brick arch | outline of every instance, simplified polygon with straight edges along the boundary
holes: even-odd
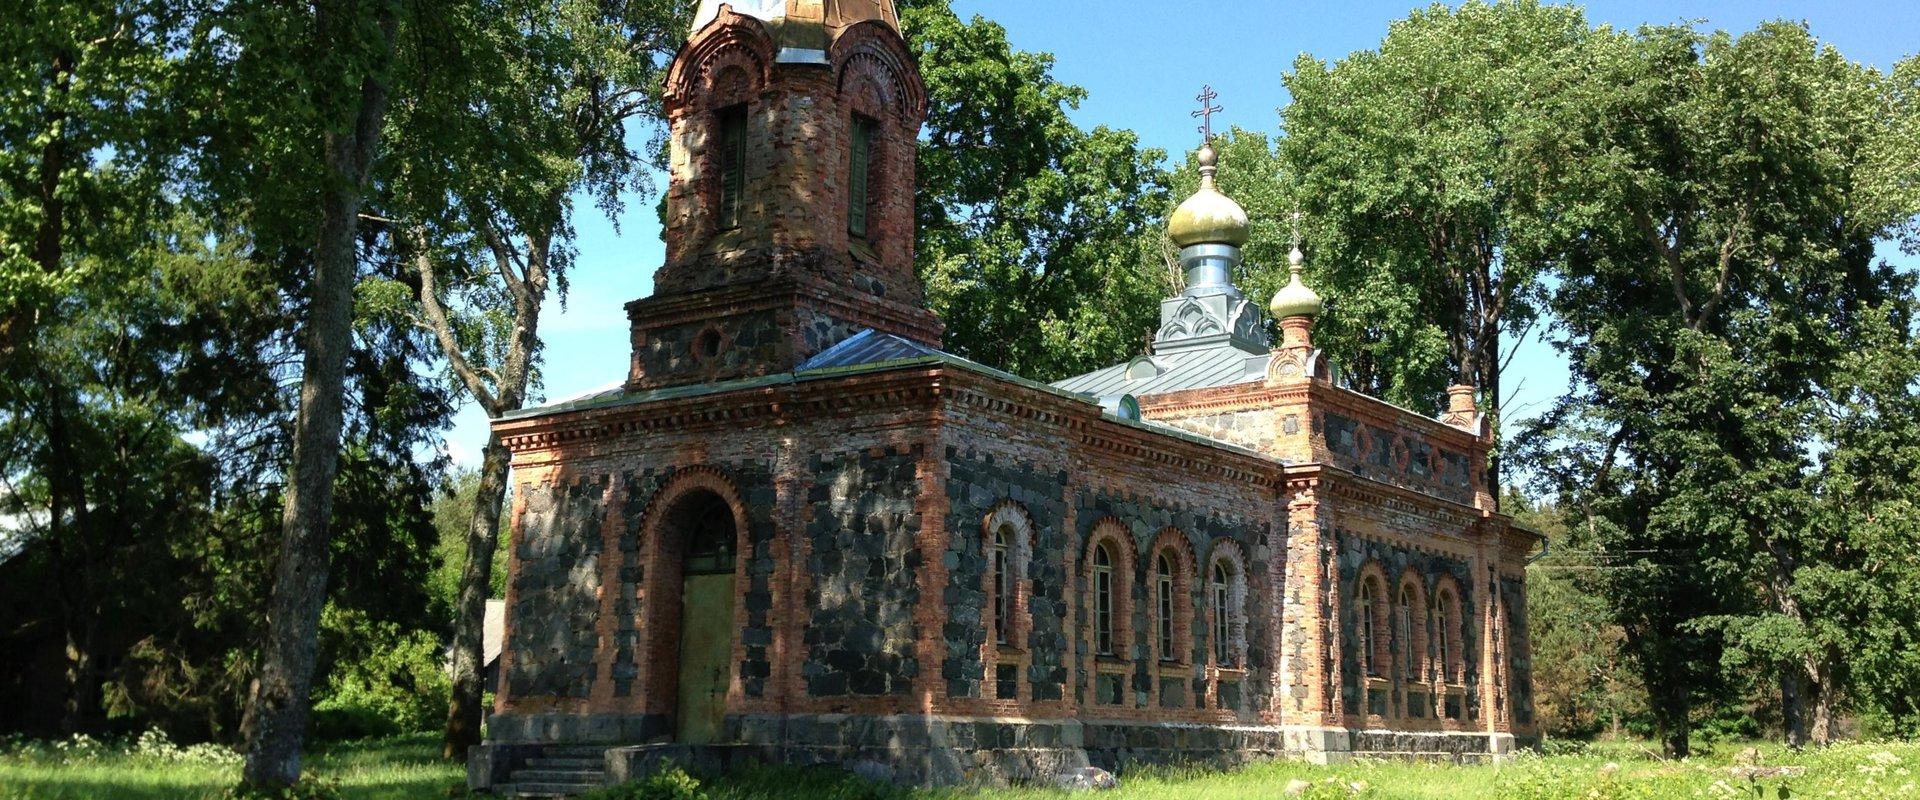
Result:
[[[641,696],[648,712],[672,714],[677,706],[679,628],[681,616],[681,571],[685,543],[665,534],[665,527],[682,503],[703,492],[716,496],[732,511],[735,537],[733,628],[745,628],[745,605],[741,598],[748,584],[746,569],[751,550],[749,525],[742,494],[734,480],[718,468],[702,465],[677,470],[647,501],[638,530],[645,579],[639,605],[642,659]],[[730,677],[729,695],[738,693],[738,674]],[[739,643],[736,637],[734,664],[739,664]]]
[[[828,58],[833,67],[836,87],[844,95],[851,75],[872,69],[871,74],[886,82],[890,100],[901,117],[917,121],[925,117],[928,102],[923,81],[901,36],[891,26],[876,20],[867,20],[844,29],[829,48]]]
[[[1239,542],[1221,536],[1211,543],[1208,556],[1200,576],[1206,587],[1209,633],[1209,659],[1218,667],[1246,668],[1248,655],[1247,608],[1249,597],[1249,574],[1245,552]],[[1224,567],[1227,579],[1225,605],[1221,605],[1214,574],[1216,566]],[[1222,612],[1226,626],[1226,658],[1222,660],[1222,650],[1218,641]]]
[[[1363,625],[1370,620],[1373,635],[1367,638],[1364,651],[1360,653],[1363,659],[1363,675],[1388,675],[1391,657],[1388,645],[1390,600],[1392,588],[1384,569],[1376,559],[1367,559],[1355,574],[1353,595],[1355,616],[1349,634],[1361,636]],[[1371,587],[1371,598],[1367,601],[1365,591]]]
[[[1185,532],[1175,527],[1168,527],[1161,530],[1152,541],[1142,565],[1147,589],[1148,615],[1151,622],[1147,643],[1155,660],[1191,663],[1195,639],[1193,630],[1194,610],[1193,594],[1196,581],[1202,580],[1190,539]],[[1172,591],[1171,596],[1171,649],[1163,648],[1163,604],[1159,592],[1159,561],[1162,556],[1170,557]]]
[[[1435,581],[1431,606],[1437,624],[1441,613],[1445,612],[1448,620],[1435,626],[1433,660],[1439,673],[1436,677],[1449,684],[1464,684],[1467,646],[1463,596],[1457,581],[1451,574],[1442,574]],[[1440,635],[1448,636],[1448,647],[1438,647]]]
[[[731,64],[741,65],[756,81],[755,86],[765,86],[771,79],[770,71],[777,48],[764,23],[753,17],[739,14],[728,9],[694,37],[674,59],[665,82],[664,104],[669,112],[683,107],[712,85],[713,77],[722,67]]]
[[[1427,639],[1428,626],[1426,621],[1428,589],[1424,576],[1414,568],[1407,567],[1394,584],[1392,597],[1393,619],[1393,634],[1400,659],[1400,670],[1396,677],[1411,683],[1426,680],[1429,674],[1428,663],[1430,652]]]

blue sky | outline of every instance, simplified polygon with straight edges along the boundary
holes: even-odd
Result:
[[[1042,0],[955,0],[962,16],[983,15],[1003,25],[1016,48],[1054,53],[1056,78],[1085,87],[1090,95],[1073,117],[1083,126],[1105,125],[1137,131],[1146,145],[1177,154],[1194,145],[1193,98],[1203,84],[1211,84],[1220,95],[1216,129],[1231,125],[1272,133],[1278,130],[1278,111],[1288,100],[1280,77],[1302,52],[1330,61],[1377,45],[1391,22],[1420,5],[1407,2],[1308,3],[1291,0],[1253,0],[1249,2]],[[617,220],[608,220],[583,200],[577,225],[579,254],[564,311],[551,300],[541,326],[546,345],[544,398],[561,399],[618,383],[625,377],[629,345],[623,303],[652,293],[652,272],[662,263],[663,247],[651,200],[632,203]],[[1622,27],[1690,21],[1739,33],[1772,18],[1801,21],[1851,59],[1884,68],[1920,49],[1920,2],[1712,2],[1671,0],[1591,3],[1585,6],[1590,22]],[[1504,378],[1510,420],[1538,414],[1566,389],[1567,367],[1550,347],[1534,339],[1524,342]],[[463,465],[475,464],[486,434],[484,415],[468,403],[447,436],[447,450]],[[1910,268],[1920,268],[1920,260],[1883,247],[1883,255]]]

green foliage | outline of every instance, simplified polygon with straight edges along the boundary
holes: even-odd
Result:
[[[1488,393],[1481,407],[1497,409],[1500,399],[1501,335],[1530,328],[1537,316],[1543,276],[1562,261],[1574,230],[1580,198],[1569,190],[1566,159],[1577,132],[1565,123],[1571,88],[1580,82],[1586,65],[1580,59],[1590,30],[1578,8],[1525,1],[1431,6],[1393,23],[1378,49],[1355,53],[1333,65],[1302,55],[1284,78],[1293,100],[1281,113],[1286,134],[1278,145],[1289,202],[1302,212],[1313,284],[1328,298],[1329,310],[1316,328],[1316,342],[1337,356],[1356,387],[1414,409],[1436,408],[1447,382],[1472,383]],[[1274,288],[1284,276],[1285,260],[1274,258],[1263,265]]]
[[[315,736],[339,740],[432,730],[443,718],[449,693],[442,643],[428,632],[369,617],[366,613],[330,605],[322,615],[322,645],[332,656],[325,687],[316,693],[314,709]]]
[[[1869,353],[1879,361],[1909,350],[1913,281],[1873,259],[1874,243],[1909,222],[1919,208],[1889,165],[1920,153],[1904,148],[1882,75],[1848,62],[1797,25],[1772,24],[1740,37],[1669,26],[1594,37],[1574,125],[1581,133],[1578,191],[1587,198],[1581,247],[1568,259],[1552,300],[1577,385],[1523,442],[1523,448],[1605,561],[1600,584],[1651,695],[1652,709],[1673,753],[1683,753],[1698,702],[1734,699],[1762,674],[1782,690],[1788,727],[1810,715],[1815,739],[1823,738],[1846,685],[1852,631],[1883,630],[1895,642],[1911,641],[1904,626],[1846,606],[1898,590],[1900,578],[1875,566],[1852,526],[1822,521],[1843,497],[1824,488],[1820,458],[1845,457],[1850,444],[1832,430],[1886,423],[1848,377],[1848,354]],[[1871,491],[1839,505],[1860,511],[1886,501],[1904,502],[1905,482],[1874,483]],[[1894,394],[1910,395],[1914,372],[1906,372]]]
[[[1545,733],[1551,737],[1590,737],[1604,732],[1616,737],[1645,718],[1645,690],[1627,661],[1625,632],[1615,620],[1603,592],[1600,573],[1609,565],[1594,552],[1595,543],[1578,528],[1568,528],[1563,511],[1550,507],[1535,507],[1516,492],[1510,492],[1502,502],[1502,510],[1515,516],[1516,522],[1548,537],[1552,547],[1548,555],[1527,567],[1527,601],[1536,711]],[[1563,739],[1549,739],[1548,754],[1568,754],[1554,749]]]
[[[1150,236],[1158,233],[1159,215],[1169,204],[1158,151],[1140,148],[1135,134],[1103,127],[1083,131],[1067,116],[1086,94],[1081,88],[1058,82],[1051,74],[1051,55],[1013,50],[1002,27],[979,17],[964,22],[943,3],[926,3],[903,10],[903,25],[929,91],[929,116],[916,167],[917,270],[927,286],[930,306],[947,322],[946,347],[956,353],[1000,368],[1043,379],[1054,379],[1114,363],[1141,351],[1154,326],[1161,255]]]
[[[710,800],[709,794],[703,790],[701,782],[683,770],[668,764],[658,771],[642,779],[581,795],[581,800]]]

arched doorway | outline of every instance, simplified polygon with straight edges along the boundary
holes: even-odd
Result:
[[[676,499],[663,520],[663,543],[669,546],[667,564],[678,567],[679,581],[677,604],[676,740],[688,743],[718,742],[722,734],[730,678],[734,631],[735,569],[737,530],[733,508],[721,495],[706,489],[696,489]]]

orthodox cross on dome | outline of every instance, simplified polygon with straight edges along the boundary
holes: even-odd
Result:
[[[1301,244],[1300,225],[1303,215],[1301,211],[1296,210],[1290,214],[1291,228],[1291,245],[1294,250],[1298,250]]]
[[[1224,111],[1222,107],[1213,105],[1213,101],[1217,99],[1218,95],[1209,85],[1203,85],[1203,91],[1195,97],[1201,104],[1201,109],[1190,113],[1192,117],[1202,119],[1202,124],[1198,129],[1203,135],[1203,142],[1210,142],[1213,136],[1211,125],[1211,115]]]

